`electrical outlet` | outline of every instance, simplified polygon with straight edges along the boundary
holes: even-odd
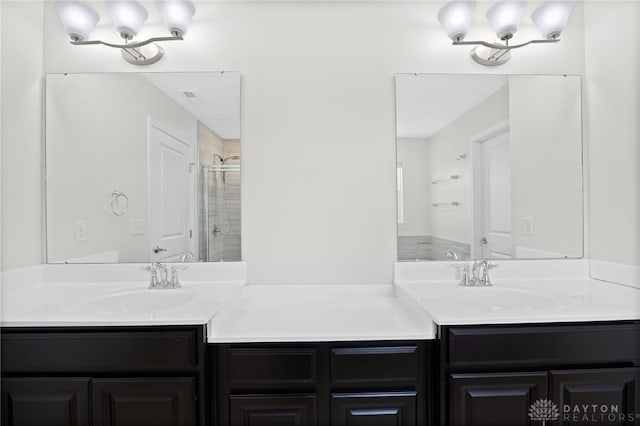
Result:
[[[78,242],[83,242],[87,240],[87,221],[83,220],[80,220],[75,222],[74,231],[75,229],[75,241]]]
[[[534,218],[532,217],[523,217],[523,231],[524,235],[534,235],[535,231],[534,226]]]
[[[135,236],[140,235],[144,235],[145,233],[145,221],[141,219],[131,219],[130,222],[130,235]]]

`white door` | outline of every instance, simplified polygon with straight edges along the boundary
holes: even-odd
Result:
[[[509,131],[506,131],[495,135],[482,142],[480,146],[481,189],[481,203],[480,210],[482,217],[480,221],[482,228],[480,239],[480,250],[482,258],[491,259],[508,259],[513,257],[511,223],[511,185]]]
[[[149,131],[150,225],[150,258],[154,260],[177,261],[185,251],[193,251],[192,242],[192,211],[194,204],[192,187],[193,166],[193,151],[191,146],[186,142],[164,130],[155,123],[150,121]]]

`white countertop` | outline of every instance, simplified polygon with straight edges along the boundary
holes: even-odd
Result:
[[[417,282],[397,284],[397,291],[417,301],[432,317],[437,324],[445,325],[502,324],[607,321],[640,319],[640,289],[589,279],[580,279],[514,280],[494,280],[492,287],[462,287],[455,281]]]
[[[180,289],[147,289],[148,284],[139,282],[107,282],[105,283],[46,283],[29,286],[22,290],[7,292],[3,292],[1,318],[0,324],[5,327],[109,326],[128,326],[208,324],[225,302],[240,294],[243,284],[233,283],[185,283]]]
[[[244,265],[195,266],[184,275],[183,288],[174,290],[148,290],[144,274],[134,265],[91,265],[78,267],[74,265],[42,265],[36,269],[13,274],[3,274],[1,325],[7,327],[94,326],[207,325],[209,342],[274,342],[384,340],[426,340],[436,338],[436,325],[502,324],[632,320],[640,320],[640,289],[585,278],[584,265],[578,261],[549,263],[544,262],[524,263],[511,262],[494,275],[492,287],[461,287],[453,280],[450,264],[396,264],[396,285],[247,285]]]
[[[249,285],[243,289],[244,296],[233,305],[223,307],[213,322],[209,342],[260,342],[275,341],[279,342],[312,341],[401,340],[427,340],[435,338],[435,325],[425,311],[405,303],[401,298],[395,297],[395,288],[391,285]]]
[[[173,290],[147,289],[147,283],[49,283],[32,285],[3,295],[2,301],[1,326],[9,327],[108,326],[207,325],[209,342],[323,341],[380,340],[422,340],[435,338],[435,326],[425,311],[407,306],[394,294],[394,286],[312,285],[269,285],[251,286],[235,283],[184,283],[182,288]]]

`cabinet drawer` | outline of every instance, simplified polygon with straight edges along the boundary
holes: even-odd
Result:
[[[498,327],[449,327],[447,335],[448,342],[447,351],[447,358],[451,367],[474,366],[485,365],[489,366],[559,364],[618,363],[627,364],[631,361],[640,361],[640,324],[636,323],[619,324],[569,325]]]
[[[285,348],[263,347],[235,347],[227,349],[229,386],[233,389],[250,389],[307,387],[315,385],[317,376],[317,349],[310,347],[295,347]]]
[[[317,403],[315,394],[301,395],[242,395],[229,397],[230,420],[228,425],[233,426],[297,426],[301,425],[312,426],[317,425],[316,410]]]
[[[361,426],[384,425],[409,426],[417,426],[417,392],[387,392],[383,393],[367,393],[331,394],[331,417],[333,426]]]
[[[196,329],[188,331],[110,332],[54,332],[4,333],[1,338],[2,373],[33,373],[86,372],[97,371],[104,372],[127,371],[186,370],[196,368],[198,364],[198,343]]]
[[[413,345],[409,346],[349,347],[331,348],[331,381],[333,385],[353,386],[374,384],[379,385],[388,384],[411,385],[418,381],[419,369],[419,363],[418,346]]]

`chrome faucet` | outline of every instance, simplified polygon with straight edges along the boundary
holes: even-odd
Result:
[[[150,272],[150,280],[149,289],[161,288],[166,285],[168,272],[166,265],[159,262],[153,262],[145,267],[141,267],[141,269],[146,270]]]
[[[194,259],[194,255],[193,252],[189,251],[185,251],[182,255],[181,258],[181,262],[184,263],[190,258],[190,259]]]
[[[458,260],[459,258],[457,254],[452,250],[447,250],[445,253],[445,257],[448,258],[455,260]]]
[[[151,275],[150,280],[149,289],[175,289],[181,287],[178,276],[178,269],[186,269],[186,267],[182,267],[172,266],[169,270],[165,264],[158,262],[153,262],[145,267],[140,268],[144,270],[149,271]]]
[[[490,270],[499,266],[498,264],[494,264],[483,258],[482,260],[474,262],[472,269],[472,281],[474,286],[490,286],[492,285],[490,280],[489,273]]]
[[[474,262],[470,269],[470,265],[465,263],[461,264],[453,265],[456,270],[460,271],[460,280],[459,285],[464,286],[492,286],[489,275],[489,270],[497,267],[500,265],[491,263],[488,260],[484,259],[479,261]]]

